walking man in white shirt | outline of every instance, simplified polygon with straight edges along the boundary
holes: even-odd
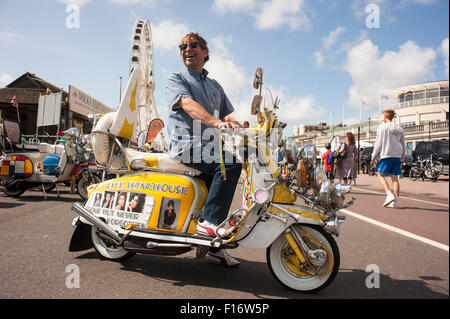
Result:
[[[403,128],[400,126],[392,122],[395,115],[394,110],[384,110],[382,114],[383,118],[383,123],[377,128],[377,135],[372,156],[372,161],[379,158],[380,160],[378,167],[378,178],[386,193],[386,198],[383,206],[388,207],[398,208],[399,204],[398,200],[400,192],[400,188],[398,176],[401,174],[402,164],[405,154],[405,142]],[[393,193],[391,190],[385,177],[390,175],[393,187]]]

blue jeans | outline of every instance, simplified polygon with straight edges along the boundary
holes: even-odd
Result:
[[[202,172],[205,178],[204,179],[209,189],[208,197],[202,213],[202,218],[210,222],[218,225],[226,219],[234,196],[235,190],[241,174],[242,165],[233,155],[233,163],[225,163],[226,180],[224,182],[220,168],[220,163],[207,163],[203,162],[199,163],[182,163],[185,165],[193,168]],[[230,154],[223,158],[229,158]]]

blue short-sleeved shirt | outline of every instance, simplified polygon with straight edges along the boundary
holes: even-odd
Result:
[[[202,74],[196,70],[187,68],[186,70],[180,73],[174,73],[168,78],[166,88],[166,97],[168,102],[169,112],[168,129],[170,137],[169,153],[171,158],[175,158],[196,145],[203,146],[211,141],[207,137],[202,136],[204,132],[208,127],[193,120],[177,103],[183,97],[191,98],[201,105],[207,112],[217,119],[221,119],[234,111],[233,107],[220,84],[216,81],[207,77],[208,73],[204,68]]]

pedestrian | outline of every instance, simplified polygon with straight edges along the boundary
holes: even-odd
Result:
[[[395,111],[391,109],[383,110],[382,116],[383,120],[382,124],[378,127],[376,139],[372,156],[372,161],[380,159],[378,166],[378,178],[382,186],[386,193],[386,198],[383,206],[397,208],[399,207],[399,202],[400,186],[398,177],[401,173],[402,168],[402,163],[404,159],[406,150],[404,134],[403,128],[392,121],[395,115]],[[392,182],[393,192],[392,192],[386,179],[389,174]]]
[[[337,154],[340,158],[338,166],[339,178],[343,180],[344,184],[350,182],[356,178],[356,161],[357,149],[355,143],[355,137],[351,132],[347,132],[345,136],[345,143],[341,143],[337,151]]]
[[[283,151],[282,146],[281,144],[278,144],[278,146],[273,152],[273,156],[275,159],[278,166],[280,166],[283,162],[285,158],[284,155]]]
[[[183,37],[179,46],[181,59],[186,68],[183,72],[172,74],[167,81],[166,90],[166,95],[169,105],[169,118],[168,122],[170,137],[169,155],[173,159],[202,172],[209,190],[208,196],[200,218],[197,224],[197,233],[215,237],[225,233],[226,229],[218,227],[227,217],[241,172],[242,164],[232,155],[227,152],[218,153],[216,148],[210,148],[211,140],[207,138],[210,132],[216,133],[219,128],[241,128],[242,126],[232,114],[234,109],[223,89],[218,82],[208,77],[208,71],[203,67],[209,59],[209,51],[206,40],[197,33],[192,32]],[[226,253],[224,249],[210,249],[206,256],[207,261],[228,266],[237,266],[239,262]],[[232,159],[224,162],[223,158]]]
[[[331,144],[326,142],[325,147],[327,151],[322,155],[322,164],[327,177],[330,181],[332,184],[334,180],[334,163],[330,163],[330,161],[329,160],[332,153],[331,150]]]

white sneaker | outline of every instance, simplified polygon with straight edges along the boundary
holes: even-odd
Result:
[[[399,203],[397,199],[396,199],[390,203],[387,207],[392,208],[399,208]]]
[[[200,218],[197,224],[197,233],[213,237],[222,236],[226,231],[226,229],[222,228],[218,229],[218,225],[212,223],[201,218]]]
[[[241,263],[235,259],[228,254],[225,250],[226,249],[222,249],[217,252],[214,253],[210,251],[205,257],[208,262],[216,264],[223,265],[229,267],[237,266]]]
[[[390,194],[387,194],[386,199],[383,205],[385,207],[386,207],[390,204],[395,201],[395,198],[393,194],[392,193],[388,193]]]

